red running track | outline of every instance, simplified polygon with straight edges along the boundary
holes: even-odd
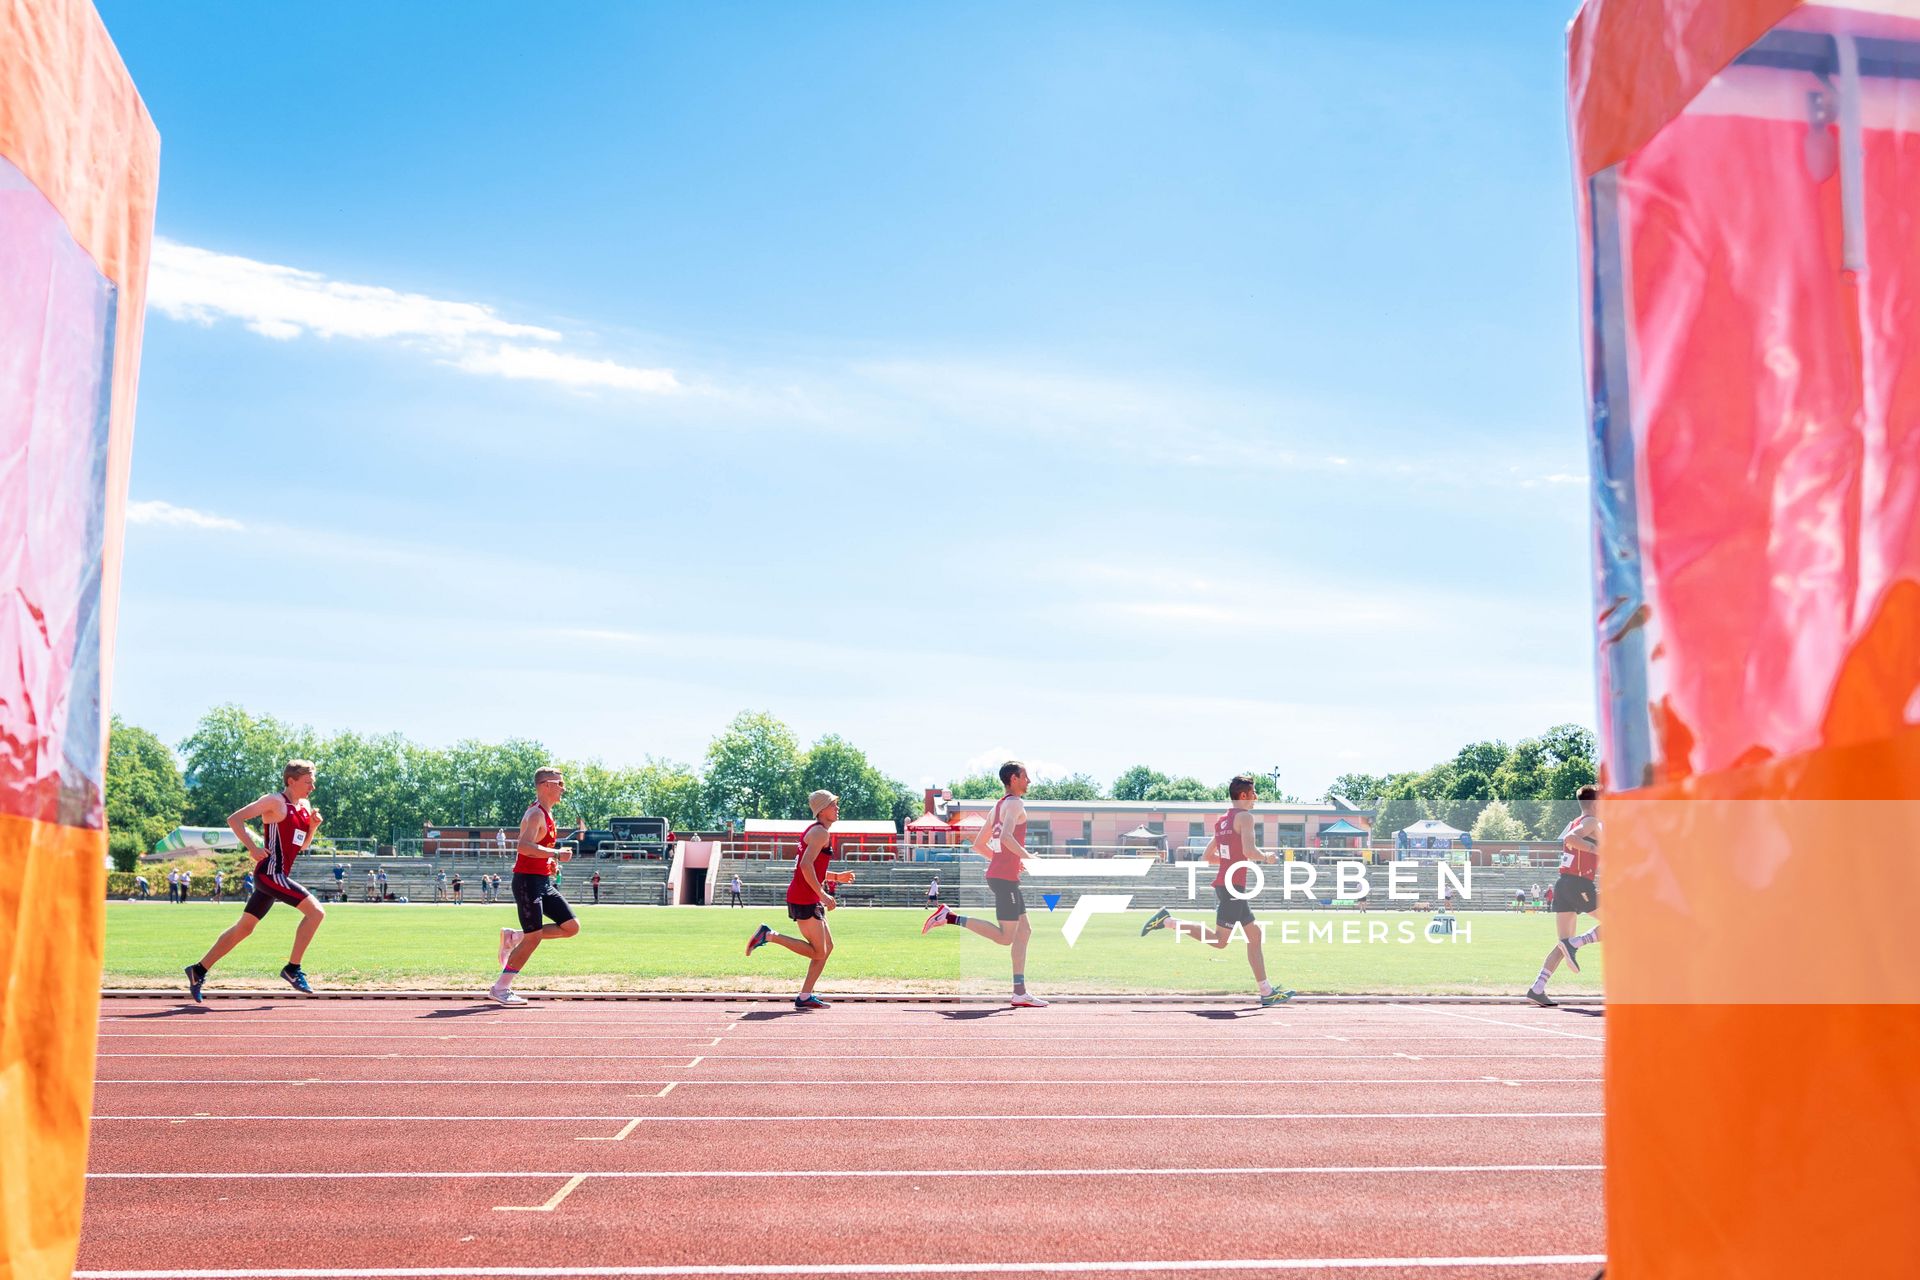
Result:
[[[1601,1018],[1596,1011],[1503,1006],[1307,1005],[1264,1011],[1193,1005],[1058,1004],[1046,1009],[849,1003],[805,1015],[753,1003],[551,1002],[516,1011],[465,1001],[353,1002],[288,998],[185,1004],[131,998],[104,1002],[81,1276],[99,1280],[238,1280],[242,1277],[569,1276],[1098,1276],[1591,1277],[1601,1264]]]

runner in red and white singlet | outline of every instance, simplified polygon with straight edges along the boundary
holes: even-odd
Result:
[[[995,900],[995,924],[957,914],[944,903],[934,909],[923,925],[923,935],[939,925],[957,925],[1010,950],[1014,1007],[1045,1007],[1046,1002],[1026,992],[1025,960],[1032,931],[1020,882],[1025,857],[1026,815],[1024,797],[1031,782],[1023,764],[1011,760],[1001,766],[998,774],[1005,790],[970,847],[971,852],[988,860],[986,883]]]
[[[1581,948],[1601,940],[1600,924],[1584,934],[1577,933],[1579,914],[1584,913],[1598,917],[1597,871],[1600,824],[1596,814],[1599,788],[1589,785],[1578,790],[1580,816],[1568,824],[1561,834],[1560,873],[1549,893],[1554,910],[1558,940],[1526,994],[1535,1004],[1551,1008],[1556,1002],[1546,995],[1547,982],[1563,960],[1577,974],[1581,969],[1577,954]]]
[[[797,939],[774,932],[771,925],[761,924],[747,943],[746,955],[771,942],[807,959],[809,965],[794,1007],[803,1010],[828,1008],[827,1003],[814,994],[814,988],[834,947],[826,915],[837,907],[828,866],[832,858],[831,828],[839,815],[839,797],[829,791],[817,790],[808,795],[808,803],[815,820],[802,831],[794,850],[794,870],[785,896],[789,918],[798,925],[802,936]]]
[[[534,771],[535,799],[522,816],[512,877],[512,889],[519,920],[519,929],[503,928],[500,943],[501,973],[486,994],[497,1003],[510,1007],[524,1007],[527,1001],[512,990],[512,982],[542,941],[573,937],[580,932],[580,923],[553,881],[558,862],[570,861],[573,849],[558,846],[558,829],[551,812],[564,794],[565,784],[561,770],[548,766]]]
[[[1251,777],[1242,775],[1232,779],[1228,789],[1232,808],[1214,821],[1213,836],[1204,853],[1204,860],[1218,865],[1212,883],[1217,901],[1214,925],[1175,918],[1167,908],[1156,911],[1141,928],[1141,936],[1163,929],[1172,931],[1177,938],[1192,937],[1220,950],[1228,946],[1237,930],[1242,930],[1261,1006],[1268,1007],[1288,1001],[1296,992],[1276,989],[1267,978],[1263,951],[1264,927],[1255,920],[1251,900],[1265,885],[1252,869],[1256,854],[1261,862],[1276,863],[1279,856],[1259,854],[1255,844],[1255,828],[1252,810],[1258,801],[1256,785]]]
[[[264,796],[228,816],[228,826],[256,861],[255,886],[238,921],[223,932],[201,960],[185,968],[190,994],[196,1002],[202,1001],[204,983],[212,966],[252,933],[258,922],[277,901],[293,905],[302,913],[288,960],[279,976],[297,991],[309,995],[313,992],[301,965],[306,951],[326,914],[310,893],[290,876],[296,859],[310,847],[323,819],[308,803],[316,782],[313,764],[296,759],[284,766],[282,790]],[[250,823],[257,818],[263,824],[264,840],[257,844]]]

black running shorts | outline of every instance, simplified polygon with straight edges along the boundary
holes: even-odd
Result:
[[[1555,913],[1571,912],[1591,914],[1597,912],[1598,900],[1596,882],[1590,878],[1561,874],[1554,883],[1552,904]]]
[[[1003,922],[1017,920],[1027,915],[1027,907],[1019,881],[987,878],[986,883],[994,895],[996,920]]]
[[[518,913],[520,929],[525,933],[534,933],[542,929],[548,920],[555,924],[562,924],[574,918],[574,913],[549,876],[515,872],[512,878],[512,890]]]

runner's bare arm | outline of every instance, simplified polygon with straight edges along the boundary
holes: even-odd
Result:
[[[812,889],[817,899],[822,902],[829,911],[834,910],[837,904],[833,896],[829,894],[816,873],[814,860],[829,837],[826,830],[816,826],[808,831],[803,841],[803,847],[799,860],[801,874]]]
[[[517,837],[516,853],[538,857],[554,855],[554,849],[539,843],[546,833],[545,823],[537,808],[530,808],[523,817]]]
[[[1243,846],[1248,852],[1249,858],[1263,860],[1270,864],[1278,863],[1281,859],[1279,853],[1271,853],[1259,849],[1255,841],[1256,832],[1255,823],[1252,813],[1248,811],[1242,811],[1235,816],[1234,822],[1236,833],[1242,838]]]
[[[1202,855],[1202,861],[1210,865],[1216,865],[1222,861],[1222,857],[1219,851],[1220,840],[1216,835],[1206,847]]]
[[[287,811],[286,803],[278,793],[268,793],[260,797],[253,803],[228,815],[227,824],[245,848],[257,862],[267,857],[267,851],[258,845],[248,823],[257,818],[268,826],[285,820]]]

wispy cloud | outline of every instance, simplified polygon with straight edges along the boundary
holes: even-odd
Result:
[[[161,238],[155,242],[148,292],[149,305],[173,319],[206,325],[232,319],[269,340],[290,341],[303,336],[399,344],[421,351],[465,372],[547,382],[574,388],[602,388],[651,393],[675,392],[681,385],[672,370],[634,366],[560,350],[566,335],[552,328],[509,321],[489,306],[333,279],[321,273],[198,248]]]
[[[126,518],[129,524],[164,526],[226,532],[243,531],[245,526],[236,520],[159,500],[129,501],[126,508]]]

